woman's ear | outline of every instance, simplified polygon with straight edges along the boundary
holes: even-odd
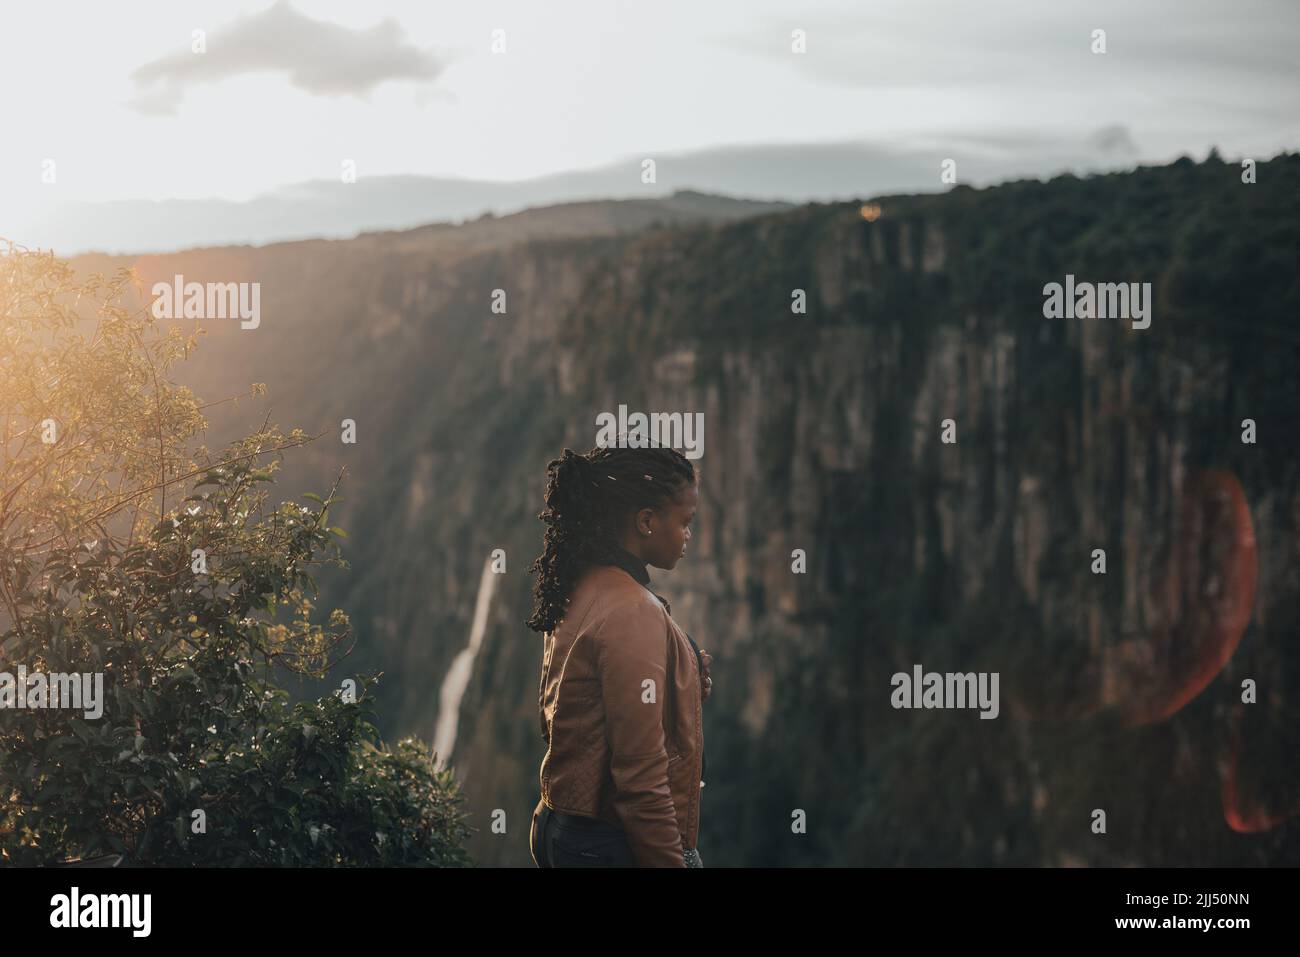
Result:
[[[651,508],[643,508],[636,513],[636,528],[638,536],[650,536],[653,532],[653,519],[655,515],[655,510]]]

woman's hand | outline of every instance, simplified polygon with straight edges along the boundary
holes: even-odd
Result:
[[[712,681],[710,676],[709,667],[713,658],[708,652],[701,649],[700,655],[702,666],[703,675],[702,686],[702,700],[707,698],[711,692],[712,688]]]

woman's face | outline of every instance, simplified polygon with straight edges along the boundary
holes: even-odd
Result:
[[[657,568],[671,570],[684,555],[691,536],[691,524],[698,508],[698,487],[694,483],[684,489],[675,500],[655,511],[650,518],[648,524],[652,534],[643,539],[643,555],[649,564]]]

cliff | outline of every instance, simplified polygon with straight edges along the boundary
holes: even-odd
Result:
[[[714,657],[715,692],[705,707],[709,765],[700,843],[705,865],[932,864],[1300,864],[1295,826],[1284,822],[1300,801],[1294,764],[1300,659],[1290,644],[1300,617],[1300,476],[1293,444],[1300,387],[1300,155],[1260,163],[1255,185],[1220,160],[916,197],[875,197],[881,215],[869,222],[855,203],[644,217],[618,228],[593,220],[529,235],[503,219],[454,228],[496,230],[471,241],[435,228],[338,241],[196,251],[138,260],[145,278],[262,282],[262,324],[254,331],[218,319],[187,374],[199,395],[214,399],[263,380],[275,421],[327,435],[285,461],[280,492],[320,491],[347,465],[339,523],[349,531],[350,571],[325,575],[319,608],[346,607],[362,634],[347,671],[384,670],[381,731],[433,739],[443,679],[469,638],[484,560],[495,547],[506,551],[459,711],[454,764],[481,830],[471,850],[483,864],[530,864],[525,839],[543,748],[535,717],[540,638],[526,629],[546,462],[564,447],[590,448],[597,413],[619,408],[705,413],[700,512],[689,558],[674,573],[651,572],[678,619]],[[938,672],[999,672],[1001,714],[891,708],[891,676],[919,664]],[[1043,318],[1043,285],[1065,278],[1153,284],[1152,322]],[[211,432],[261,422],[267,402],[214,408]],[[342,418],[357,420],[357,445],[337,441]],[[1258,704],[1241,703],[1241,681],[1258,682]],[[490,832],[493,810],[507,812],[507,834]],[[806,291],[807,314],[791,313],[794,289]],[[807,573],[792,573],[792,550],[806,551]],[[490,311],[494,289],[507,294],[507,314]],[[795,810],[807,812],[807,834],[790,831]],[[1092,833],[1095,809],[1106,811],[1107,834]],[[1245,418],[1256,422],[1257,442],[1241,442]]]

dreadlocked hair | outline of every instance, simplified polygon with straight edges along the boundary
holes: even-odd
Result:
[[[612,564],[620,544],[621,524],[629,514],[646,507],[657,508],[671,503],[683,489],[695,483],[697,478],[693,464],[682,453],[669,447],[613,447],[596,447],[581,455],[565,447],[560,458],[549,461],[545,508],[536,516],[546,523],[543,551],[528,568],[540,576],[534,586],[534,612],[525,624],[533,631],[550,633],[566,614],[568,599],[580,573],[589,564]]]

